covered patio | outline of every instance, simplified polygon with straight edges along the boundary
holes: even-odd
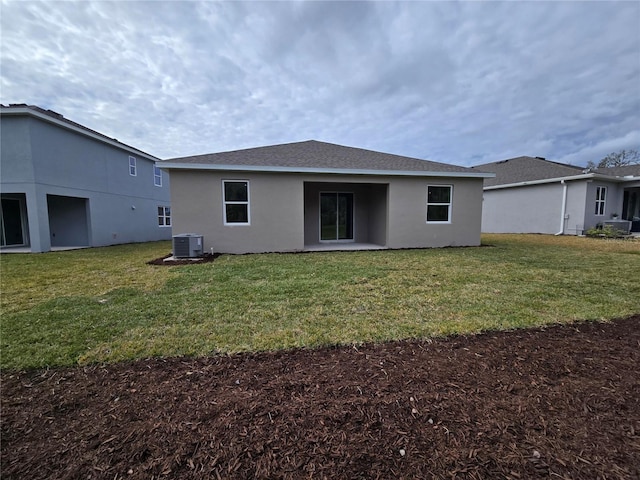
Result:
[[[304,182],[304,251],[362,250],[385,249],[387,244],[388,208],[388,183],[378,183]]]

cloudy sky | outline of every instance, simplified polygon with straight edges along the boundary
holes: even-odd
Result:
[[[163,159],[167,158],[313,139],[467,166],[523,155],[539,156],[580,166],[623,148],[640,148],[640,2],[307,2],[229,2],[161,1],[41,2],[0,1],[1,69],[0,100],[2,104],[25,103],[41,106]]]

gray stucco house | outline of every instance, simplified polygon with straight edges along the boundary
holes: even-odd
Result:
[[[73,122],[54,112],[34,106],[19,104],[0,107],[0,143],[1,249],[5,250],[18,249],[22,251],[43,252],[58,248],[111,245],[121,243],[144,242],[171,238],[171,218],[169,181],[168,174],[157,167],[155,157]]]
[[[580,235],[585,231],[598,225],[608,224],[625,231],[640,231],[640,164],[621,167],[589,169],[550,161],[543,158],[524,156],[475,166],[473,170],[496,173],[495,178],[485,179],[482,231],[488,233],[531,233]]]
[[[480,245],[480,236],[483,180],[493,175],[457,166],[315,141],[293,143],[164,160],[162,167],[170,172],[173,234],[194,233],[204,235],[204,250],[225,253],[275,252],[354,248],[411,248]]]

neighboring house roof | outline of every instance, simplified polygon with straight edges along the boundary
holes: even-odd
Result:
[[[547,179],[552,179],[578,175],[585,173],[583,167],[577,167],[556,162],[549,161],[540,157],[521,156],[519,157],[483,164],[472,167],[474,170],[495,173],[497,177],[485,180],[484,187],[511,184]]]
[[[595,172],[601,174],[618,177],[640,177],[640,164],[634,164],[636,165],[631,165],[616,167],[598,168],[594,169]]]
[[[134,147],[123,143],[114,138],[112,138],[66,118],[62,115],[52,110],[46,110],[40,107],[34,105],[20,104],[12,104],[8,105],[0,105],[0,116],[31,116],[57,125],[87,136],[123,149],[138,155],[142,155],[154,161],[159,161],[158,158]]]
[[[496,173],[495,178],[484,179],[484,189],[488,190],[535,184],[555,182],[566,180],[573,180],[595,178],[617,182],[623,182],[640,178],[640,165],[634,165],[622,167],[601,168],[591,169],[550,161],[540,157],[532,157],[524,156],[473,166],[472,170]]]
[[[463,167],[396,155],[312,140],[307,141],[224,152],[169,159],[162,163],[162,168],[171,169],[193,169],[306,173],[334,173],[353,174],[394,175],[445,176],[488,178],[493,175]]]

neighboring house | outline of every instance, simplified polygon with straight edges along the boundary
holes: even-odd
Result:
[[[0,141],[1,249],[17,249],[35,252],[45,252],[55,248],[101,246],[122,243],[151,241],[171,238],[169,177],[157,167],[155,157],[71,121],[52,111],[21,104],[0,107]]]
[[[475,166],[473,170],[495,173],[495,178],[485,179],[482,231],[489,233],[517,233],[580,234],[591,228],[608,223],[623,229],[640,232],[640,165],[612,168],[588,169],[550,161],[543,158],[526,156]]]
[[[412,248],[480,245],[482,181],[491,175],[456,166],[315,141],[301,142],[165,160],[161,166],[170,172],[174,234],[194,233],[204,235],[204,250],[227,253],[274,252],[351,248]]]

